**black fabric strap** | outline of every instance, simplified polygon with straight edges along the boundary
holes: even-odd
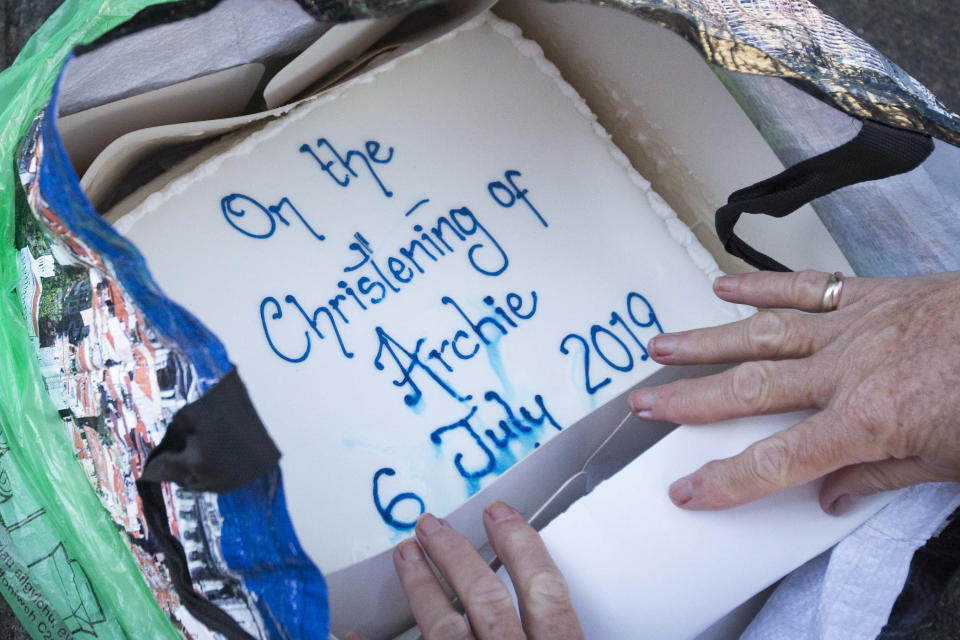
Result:
[[[254,640],[231,617],[194,590],[184,549],[170,530],[161,486],[162,482],[174,482],[187,490],[226,493],[243,487],[272,470],[278,463],[280,454],[259,418],[235,368],[198,400],[181,408],[173,418],[162,441],[149,455],[137,487],[149,528],[150,541],[162,552],[174,587],[189,612],[209,628],[222,634],[231,640]]]
[[[726,204],[716,211],[716,231],[727,252],[762,270],[791,271],[786,266],[751,247],[734,233],[734,227],[743,213],[763,214],[775,217],[784,217],[813,200],[846,186],[861,182],[881,179],[910,171],[920,165],[933,151],[934,143],[929,136],[867,120],[858,134],[850,141],[834,149],[801,162],[773,177],[733,193]]]
[[[148,458],[141,480],[156,482],[173,482],[190,491],[208,491],[224,493],[239,489],[270,471],[278,462],[280,454],[257,414],[237,371],[233,369],[200,399],[181,408],[173,418],[164,437]]]

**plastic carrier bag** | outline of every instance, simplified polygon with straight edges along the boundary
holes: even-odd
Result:
[[[103,221],[83,193],[54,125],[59,73],[73,50],[105,36],[113,40],[160,23],[192,18],[218,4],[212,1],[68,0],[37,32],[12,67],[0,75],[0,334],[0,591],[34,638],[135,637],[326,638],[330,627],[324,578],[300,548],[286,511],[277,450],[255,412],[221,342],[194,317],[161,294],[136,249]],[[786,78],[847,117],[868,121],[852,144],[812,157],[790,157],[796,143],[768,132],[768,142],[794,165],[786,173],[735,194],[718,215],[717,228],[727,249],[755,265],[783,268],[736,237],[732,229],[743,212],[782,216],[815,198],[850,184],[902,174],[920,165],[933,151],[932,136],[951,146],[960,141],[960,122],[920,85],[851,34],[804,2],[669,2],[624,0],[605,3],[672,29],[693,42],[755,120],[788,132],[792,124],[776,113],[777,97],[744,77]],[[301,0],[301,7],[322,24],[405,13],[433,3],[392,1],[320,2]],[[887,268],[866,258],[855,266],[862,275],[879,275]]]
[[[284,510],[275,450],[250,441],[268,460],[234,502],[194,492],[188,478],[177,490],[151,482],[139,494],[137,488],[148,454],[161,440],[175,413],[189,401],[215,398],[232,371],[221,346],[182,311],[144,320],[143,309],[156,310],[157,289],[137,287],[146,270],[128,246],[104,238],[103,229],[91,228],[89,204],[78,201],[76,177],[42,113],[50,101],[61,66],[73,48],[129,20],[153,2],[76,2],[66,2],[31,40],[16,62],[0,79],[3,112],[0,259],[4,295],[0,315],[0,423],[4,445],[0,451],[2,575],[0,590],[33,637],[58,638],[84,633],[99,637],[210,637],[204,625],[187,612],[191,610],[232,637],[248,637],[241,624],[260,637],[327,637],[326,602],[322,576],[299,552]],[[204,569],[193,574],[220,603],[217,609],[193,589],[186,555]],[[254,415],[245,397],[224,399],[242,413]],[[230,557],[229,537],[242,537],[240,557]],[[179,530],[171,531],[166,506],[179,515]],[[230,522],[261,524],[260,529],[232,530]],[[238,577],[244,566],[256,567],[256,574],[245,581]],[[222,476],[213,482],[222,489],[237,488]],[[261,618],[251,595],[271,611]],[[243,455],[243,450],[217,447],[225,455]],[[18,159],[18,147],[37,133]],[[188,550],[173,542],[179,534],[188,544]],[[190,431],[187,411],[179,417]],[[216,533],[215,550],[206,536]],[[125,431],[126,442],[114,442]]]

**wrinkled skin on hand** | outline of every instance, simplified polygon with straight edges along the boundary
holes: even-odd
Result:
[[[519,615],[509,591],[468,540],[445,521],[428,513],[421,516],[415,528],[416,537],[402,542],[394,549],[393,559],[396,572],[424,640],[583,640],[583,634],[571,601],[568,586],[549,554],[540,536],[515,509],[498,500],[488,506],[483,513],[483,523],[491,546],[507,571],[517,596]],[[461,603],[466,615],[461,614],[451,601],[427,560],[434,565]],[[348,634],[344,640],[366,640],[357,634]]]
[[[826,313],[763,311],[746,320],[722,326],[657,336],[649,345],[650,356],[662,364],[743,363],[722,373],[634,391],[629,398],[632,411],[643,419],[700,425],[736,417],[811,408],[817,412],[791,428],[753,444],[738,456],[709,463],[670,486],[670,496],[676,505],[689,509],[725,509],[825,476],[819,498],[823,510],[838,515],[850,508],[856,496],[932,481],[960,480],[960,271],[929,276],[881,279],[845,278],[838,310]],[[718,278],[713,289],[723,300],[766,308],[818,312],[830,275],[809,271],[794,274],[756,273]]]

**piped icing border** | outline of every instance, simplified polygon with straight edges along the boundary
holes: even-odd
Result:
[[[563,95],[569,99],[578,113],[590,122],[595,135],[603,141],[613,160],[624,169],[630,182],[644,194],[651,208],[664,222],[672,239],[684,248],[696,266],[712,281],[723,274],[713,257],[699,242],[686,224],[682,222],[666,201],[651,188],[650,182],[637,172],[624,152],[614,144],[611,136],[601,124],[584,99],[569,82],[564,79],[556,65],[547,59],[538,43],[523,37],[519,26],[496,17],[488,12],[477,18],[487,21],[496,32],[510,40],[520,53],[534,62],[538,69],[555,83]],[[472,28],[477,25],[466,25]]]
[[[421,54],[428,48],[448,41],[460,34],[487,24],[498,34],[510,41],[519,53],[532,61],[539,71],[551,79],[580,115],[589,121],[596,136],[602,140],[614,161],[625,170],[628,180],[645,196],[650,207],[666,225],[670,237],[684,249],[694,264],[712,281],[723,274],[712,255],[699,242],[687,225],[683,223],[665,200],[651,188],[650,182],[638,173],[625,154],[614,144],[612,137],[600,123],[596,116],[576,89],[563,78],[558,68],[546,58],[539,44],[522,36],[520,27],[486,12],[438,38],[422,46],[302,103],[256,132],[250,134],[228,150],[204,161],[189,173],[174,180],[159,191],[148,196],[141,204],[114,223],[114,229],[125,234],[142,218],[156,210],[168,199],[183,192],[194,183],[216,172],[225,159],[251,153],[260,143],[277,135],[290,125],[323,105],[338,99],[355,86],[372,83],[382,74],[391,71],[400,63]],[[740,316],[750,315],[751,309],[738,305]]]

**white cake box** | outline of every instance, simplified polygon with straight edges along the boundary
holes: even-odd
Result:
[[[621,150],[690,227],[726,271],[743,271],[745,266],[724,254],[712,231],[712,214],[731,191],[781,171],[782,167],[765,142],[697,53],[677,36],[657,26],[612,9],[576,4],[551,4],[513,0],[495,6],[494,12],[520,25],[525,36],[536,41],[582,97]],[[589,490],[643,452],[672,429],[669,425],[651,426],[627,418],[625,393],[620,393],[575,424],[569,426],[483,488],[451,513],[440,513],[480,547],[485,542],[479,512],[493,499],[505,499],[542,527]],[[372,638],[389,637],[406,629],[412,622],[387,550],[344,568],[326,572],[335,635],[358,630]],[[792,568],[832,543],[867,515],[865,508],[850,518],[801,536],[805,541],[782,563],[751,574],[736,592],[724,587],[704,592],[714,602],[704,613],[685,612],[684,625],[647,627],[645,633],[659,637],[685,637],[696,633]],[[796,215],[776,223],[776,233],[769,233],[761,220],[744,220],[739,229],[743,237],[788,263],[830,271],[851,270],[819,221],[807,206]],[[97,160],[83,182],[94,203],[110,191],[111,181],[140,153],[171,140],[228,130],[251,118],[236,118],[198,125],[178,125],[133,133],[104,160]],[[741,428],[724,446],[743,447],[765,429],[781,428],[786,422],[773,420],[766,426]],[[651,384],[697,371],[663,368],[635,383]],[[225,82],[255,84],[248,71],[239,70]],[[684,475],[692,458],[684,459],[677,456],[675,476]],[[637,509],[643,508],[651,487],[638,488]],[[787,498],[809,512],[810,496]],[[66,118],[62,126],[69,149],[71,123]],[[670,556],[672,549],[658,546],[655,553]],[[589,578],[576,577],[574,592]],[[624,518],[625,526],[638,526],[636,519]],[[649,592],[656,593],[657,584],[648,584]],[[675,237],[684,238],[684,231],[676,230]],[[681,438],[697,438],[686,431]]]

